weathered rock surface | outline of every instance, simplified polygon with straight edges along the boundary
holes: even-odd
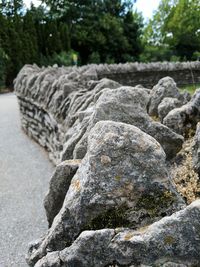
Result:
[[[63,151],[62,160],[74,158],[83,158],[87,150],[87,141],[90,130],[98,121],[107,120],[122,122],[136,126],[156,139],[162,146],[168,158],[172,158],[181,149],[183,141],[183,137],[175,133],[171,130],[160,123],[151,119],[147,113],[147,107],[149,100],[149,95],[146,89],[129,87],[121,87],[114,89],[105,89],[101,91],[101,95],[96,99],[96,103],[90,109],[86,109],[84,113],[81,113],[81,118],[79,117],[68,131],[66,136],[66,140]]]
[[[176,132],[180,134],[188,135],[189,131],[194,130],[198,121],[200,120],[200,89],[198,89],[192,97],[192,98],[188,103],[184,105],[179,108],[174,109],[168,113],[168,115],[164,118],[163,123],[167,126],[172,129]]]
[[[50,181],[49,188],[49,190],[44,200],[44,206],[46,210],[47,219],[49,223],[50,227],[52,223],[54,218],[58,213],[62,207],[64,200],[66,194],[69,188],[71,181],[77,170],[80,164],[80,160],[70,160],[68,161],[64,161],[57,166],[55,171]]]
[[[56,163],[60,163],[60,157],[65,141],[65,134],[70,126],[73,124],[77,117],[82,118],[93,103],[94,98],[98,98],[98,96],[104,88],[116,88],[120,86],[120,84],[108,79],[96,80],[96,75],[92,76],[88,76],[86,67],[78,69],[76,68],[59,68],[55,67],[43,68],[41,69],[36,66],[31,66],[27,65],[21,70],[15,82],[15,89],[18,99],[20,107],[22,127],[27,134],[34,139],[48,151],[52,161]],[[89,77],[95,80],[88,80]]]
[[[187,76],[188,68],[190,75],[192,67],[194,76],[200,65],[196,62],[192,63],[180,63],[174,64],[170,63],[134,64],[102,65],[92,65],[80,67],[60,67],[56,66],[45,68],[40,68],[35,65],[27,65],[22,68],[15,81],[15,91],[18,97],[21,113],[22,126],[26,133],[41,144],[49,152],[51,160],[56,164],[60,163],[63,147],[68,139],[65,135],[69,128],[75,123],[77,116],[85,117],[86,113],[91,112],[90,108],[95,104],[96,100],[100,95],[95,87],[101,79],[106,77],[115,80],[109,82],[102,88],[108,88],[112,89],[121,86],[115,81],[128,85],[135,85],[140,83],[146,86],[148,84],[155,84],[155,77],[160,77],[160,75],[152,75],[152,72],[162,72],[167,73],[180,71],[184,73],[181,77],[181,82]],[[86,128],[79,129],[77,125],[77,130],[81,132],[74,142],[78,142]],[[182,100],[188,98],[180,94]],[[71,147],[70,155],[72,155],[74,148]],[[150,81],[147,84],[144,80],[144,78]],[[142,89],[149,93],[149,89]],[[71,135],[75,135],[71,131]],[[71,156],[65,158],[72,158]]]
[[[50,251],[61,250],[70,245],[84,229],[98,229],[110,227],[128,227],[135,228],[149,224],[166,215],[170,214],[184,206],[184,202],[175,190],[166,168],[165,161],[165,154],[161,146],[155,139],[141,131],[137,127],[122,123],[109,121],[102,121],[97,123],[90,133],[87,153],[82,161],[78,170],[72,179],[62,207],[59,213],[55,218],[51,227],[46,235],[38,242],[30,247],[28,258],[28,264],[33,265]]]
[[[194,138],[192,155],[193,157],[193,164],[194,168],[198,173],[200,176],[200,123],[198,123],[197,126]]]
[[[158,115],[161,122],[162,122],[165,116],[172,110],[176,108],[181,106],[181,102],[176,98],[169,97],[165,97],[158,106]]]
[[[116,264],[120,266],[150,266],[181,267],[185,266],[190,267],[200,265],[200,200],[197,200],[184,209],[160,220],[147,227],[135,230],[121,229],[106,229],[95,231],[84,231],[71,246],[59,251],[49,253],[34,266],[38,267],[72,266],[81,267],[104,267],[112,264]]]
[[[177,192],[168,170],[181,158],[177,153],[182,147],[184,139],[182,135],[190,135],[190,129],[195,130],[196,124],[200,119],[200,90],[190,99],[188,93],[180,93],[173,78],[168,77],[161,79],[152,91],[136,84],[140,83],[150,88],[143,80],[149,80],[149,84],[165,73],[181,73],[180,81],[191,79],[191,67],[194,77],[199,77],[199,63],[136,64],[102,65],[93,65],[80,67],[58,68],[57,66],[45,68],[27,65],[20,72],[15,82],[15,88],[20,106],[22,126],[26,133],[40,143],[48,151],[51,158],[56,164],[63,160],[68,160],[59,164],[50,182],[49,190],[44,201],[49,227],[48,232],[40,239],[30,245],[27,260],[31,266],[77,266],[93,267],[98,266],[163,266],[192,267],[200,265],[199,209],[200,205],[198,201],[184,209],[185,204],[182,198]],[[193,155],[195,168],[198,169],[198,160],[199,135],[197,130]],[[165,125],[155,121],[158,115]],[[183,182],[190,176],[180,176]],[[177,190],[183,194],[184,190],[179,190],[176,183]],[[182,167],[190,166],[192,171],[192,163]],[[191,201],[197,197],[195,192]],[[198,178],[197,173],[195,178],[196,185]],[[192,185],[192,180],[186,182]],[[185,161],[191,158],[187,156]],[[179,213],[173,213],[181,209]]]
[[[191,99],[190,98],[189,94],[185,92],[186,93],[181,94],[178,89],[174,80],[170,77],[166,77],[159,80],[158,84],[154,86],[151,92],[151,98],[149,108],[149,114],[152,116],[158,116],[158,107],[164,98],[169,97],[178,99],[181,103],[182,105],[189,101]]]

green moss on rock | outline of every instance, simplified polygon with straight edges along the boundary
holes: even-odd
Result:
[[[106,211],[95,218],[87,225],[85,229],[93,229],[98,230],[96,229],[110,228],[127,227],[131,226],[130,225],[130,223],[126,217],[125,213],[126,213],[128,208],[126,204],[124,204],[120,206]]]
[[[148,213],[151,217],[158,216],[162,209],[166,210],[166,208],[170,207],[173,203],[175,199],[174,200],[174,195],[169,191],[165,190],[167,191],[155,190],[157,191],[150,192],[142,195],[139,199],[136,206],[137,210],[143,209],[147,210]]]

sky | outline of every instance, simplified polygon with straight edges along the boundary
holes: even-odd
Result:
[[[153,11],[157,9],[159,4],[160,0],[137,0],[135,6],[136,9],[140,12],[142,12],[145,19],[151,18],[153,14]]]
[[[151,18],[154,10],[158,7],[160,0],[137,0],[135,6],[136,9],[140,12],[142,12],[145,19]],[[27,7],[29,7],[31,2],[33,2],[36,6],[40,4],[42,2],[38,0],[24,0],[25,3]]]

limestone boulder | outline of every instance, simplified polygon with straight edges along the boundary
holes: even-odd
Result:
[[[180,94],[175,82],[171,77],[165,77],[160,80],[159,80],[158,84],[153,87],[151,94],[151,99],[149,107],[149,114],[152,116],[158,116],[158,107],[159,105],[165,97],[169,97],[178,98]]]
[[[191,130],[195,130],[197,122],[200,120],[200,89],[197,89],[195,93],[192,97],[190,101],[186,104],[169,112],[168,115],[164,118],[163,123],[168,127],[172,129],[176,132],[180,134],[188,135]]]
[[[54,218],[59,212],[61,208],[66,194],[69,188],[71,181],[77,170],[80,164],[80,160],[68,160],[70,161],[65,161],[61,163],[57,166],[55,171],[50,181],[49,185],[49,189],[47,194],[45,197],[44,201],[44,205],[49,226],[51,226],[52,223]]]
[[[114,266],[146,266],[151,267],[155,266],[174,267],[191,267],[200,265],[200,230],[200,200],[197,200],[184,209],[169,216],[165,217],[149,226],[135,230],[121,229],[105,229],[94,231],[84,231],[71,246],[59,251],[49,253],[36,264],[35,267],[71,266],[82,267],[97,267]]]
[[[166,215],[170,215],[175,211],[181,209],[185,204],[174,188],[172,181],[168,173],[165,161],[165,154],[159,143],[152,137],[134,126],[122,123],[110,121],[102,121],[97,123],[88,136],[88,147],[87,152],[71,182],[70,186],[65,197],[63,205],[57,216],[55,217],[51,227],[41,240],[30,246],[28,257],[28,264],[33,265],[41,258],[51,251],[61,250],[70,245],[83,230],[123,227],[130,227],[134,229],[138,227],[145,226],[157,220]]]
[[[191,94],[185,90],[183,90],[183,92],[182,90],[178,99],[182,104],[183,105],[184,105],[190,101],[191,99]]]
[[[162,122],[165,116],[172,110],[176,108],[181,106],[181,102],[176,98],[169,97],[165,97],[158,106],[158,115],[161,122]]]
[[[181,149],[183,141],[183,137],[177,134],[167,127],[158,122],[154,121],[147,113],[147,106],[149,102],[149,94],[146,89],[130,87],[121,87],[114,89],[104,89],[94,105],[90,110],[91,112],[88,117],[88,112],[85,113],[85,117],[82,121],[78,118],[67,134],[62,156],[62,160],[76,158],[78,159],[83,158],[87,150],[87,142],[90,131],[98,121],[109,120],[127,123],[135,126],[155,138],[162,146],[166,154],[168,159],[174,157],[179,150]],[[68,136],[72,132],[74,136]]]
[[[192,154],[193,162],[194,169],[198,172],[199,175],[200,173],[200,123],[198,123],[197,126],[194,138]]]
[[[74,92],[74,94],[70,102],[67,117],[68,126],[72,125],[80,112],[82,112],[86,110],[94,104],[97,100],[100,95],[102,90],[106,88],[115,89],[120,87],[121,85],[118,83],[109,79],[105,78],[98,81],[89,81],[85,89],[86,90]]]
[[[186,103],[190,100],[190,96],[189,93],[185,92],[181,93],[177,87],[175,81],[170,77],[165,77],[160,80],[159,80],[158,84],[154,86],[151,92],[151,98],[149,106],[149,114],[152,116],[158,116],[158,107],[162,100],[167,97],[174,98],[178,99],[181,103],[182,105]]]

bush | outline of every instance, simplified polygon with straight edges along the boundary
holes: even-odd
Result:
[[[200,51],[197,51],[193,53],[192,60],[196,60],[200,61]]]
[[[155,46],[153,45],[149,45],[147,44],[144,49],[143,53],[140,56],[140,61],[143,62],[151,62],[166,61],[170,61],[170,60],[173,55],[173,50],[172,52],[168,46],[160,45]]]
[[[78,58],[78,54],[74,51],[72,50],[68,52],[62,51],[59,53],[55,53],[50,57],[46,57],[42,55],[41,54],[40,61],[40,65],[43,66],[47,66],[57,64],[59,66],[67,66],[76,65],[76,62],[74,62],[74,55],[76,55],[75,58]]]
[[[88,63],[93,63],[97,64],[101,63],[101,61],[100,56],[98,52],[93,52],[89,57]]]

